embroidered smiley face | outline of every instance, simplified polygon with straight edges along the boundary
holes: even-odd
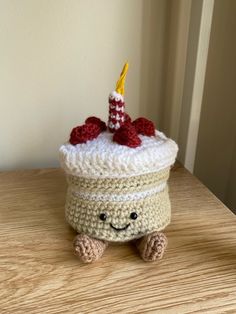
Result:
[[[110,223],[110,227],[116,231],[121,232],[119,231],[124,231],[129,228],[130,224],[131,223],[129,223],[122,227],[115,226],[114,224]],[[101,213],[99,216],[100,220],[104,221],[104,222],[106,221],[108,217],[106,213]],[[138,218],[138,214],[135,212],[133,212],[131,213],[129,218],[132,220],[136,220]]]

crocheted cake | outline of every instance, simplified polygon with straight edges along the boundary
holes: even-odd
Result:
[[[152,122],[144,118],[138,118],[132,122],[130,117],[124,111],[125,105],[123,96],[125,79],[129,64],[126,64],[117,83],[116,90],[109,95],[109,117],[107,125],[98,118],[92,116],[86,120],[84,125],[76,127],[72,130],[69,141],[60,147],[60,158],[61,164],[66,173],[69,187],[66,202],[66,218],[68,222],[78,233],[74,243],[76,254],[85,262],[90,262],[100,257],[109,241],[116,242],[135,240],[137,245],[144,260],[152,261],[160,258],[166,246],[166,237],[160,232],[170,223],[171,211],[167,182],[171,166],[175,161],[178,148],[175,142],[156,129]]]

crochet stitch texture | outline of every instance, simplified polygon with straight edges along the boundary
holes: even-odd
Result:
[[[169,175],[170,166],[174,161],[177,150],[177,145],[157,130],[155,137],[142,136],[142,145],[134,150],[130,148],[113,142],[111,133],[106,132],[102,133],[95,139],[86,143],[74,146],[70,144],[63,145],[60,150],[61,163],[68,175],[68,189],[66,205],[66,218],[68,222],[77,232],[89,235],[98,239],[117,242],[131,240],[152,232],[163,230],[170,221],[171,213],[167,182]],[[130,218],[131,212],[136,212],[138,216],[135,221]],[[118,232],[110,226],[120,229],[129,225],[124,232]],[[108,218],[103,222],[99,217],[104,212]]]
[[[128,65],[125,65],[117,85],[117,89],[109,95],[109,112],[107,124],[94,116],[86,119],[84,124],[73,128],[69,141],[62,145],[59,151],[60,163],[67,176],[68,188],[65,209],[66,220],[78,233],[74,242],[75,253],[85,262],[91,262],[100,258],[109,242],[123,242],[137,239],[136,245],[144,261],[153,261],[161,258],[167,245],[167,239],[161,231],[169,224],[171,217],[171,207],[167,183],[170,171],[170,167],[174,164],[178,149],[177,144],[155,128],[152,122],[142,117],[132,121],[129,115],[125,113],[124,90],[124,83]]]

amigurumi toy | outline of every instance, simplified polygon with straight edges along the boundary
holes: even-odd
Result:
[[[144,261],[152,261],[161,259],[167,245],[167,239],[162,231],[170,223],[171,211],[167,182],[169,175],[170,167],[175,161],[178,148],[175,142],[156,130],[152,122],[144,118],[139,118],[133,121],[125,112],[124,93],[124,83],[129,64],[125,65],[116,86],[116,90],[109,95],[109,114],[108,125],[96,117],[88,117],[84,124],[73,128],[69,141],[60,147],[60,162],[67,175],[68,189],[65,208],[67,221],[78,233],[74,240],[74,252],[85,263],[93,262],[102,256],[109,242],[123,242],[133,240]]]

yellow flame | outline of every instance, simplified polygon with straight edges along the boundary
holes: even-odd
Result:
[[[122,73],[121,71],[120,77],[116,84],[116,92],[122,95],[124,95],[124,88],[125,80],[129,65],[127,64],[129,63],[126,63],[123,68]]]

